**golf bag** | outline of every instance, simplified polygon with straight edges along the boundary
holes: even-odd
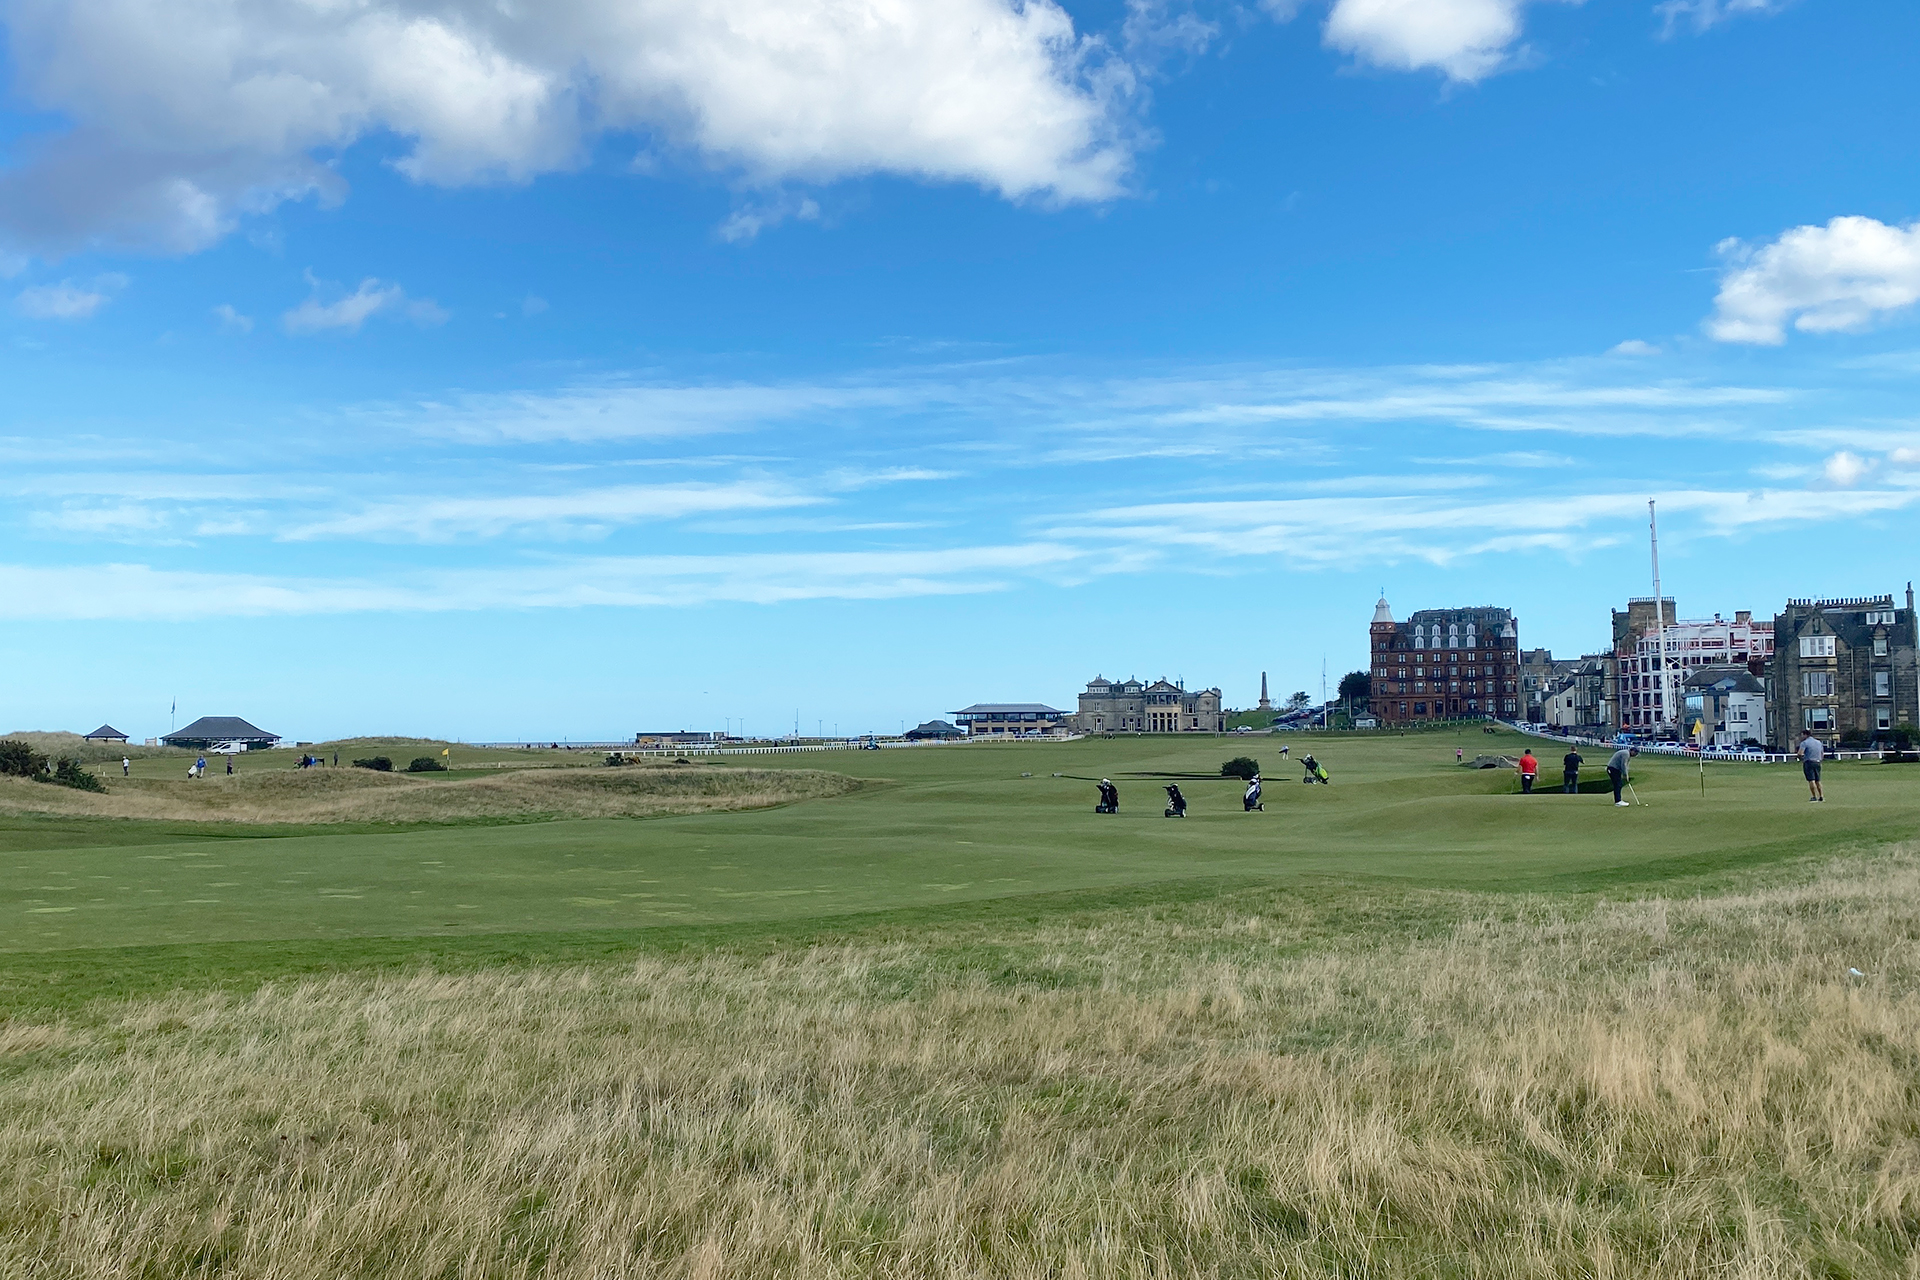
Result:
[[[1118,808],[1118,798],[1117,787],[1109,781],[1102,781],[1099,785],[1100,800],[1093,812],[1104,814],[1117,814]]]
[[[1182,818],[1186,817],[1187,802],[1177,785],[1171,784],[1164,787],[1169,799],[1164,816],[1170,818]]]
[[[1330,776],[1325,768],[1319,764],[1313,756],[1309,754],[1303,758],[1302,762],[1305,772],[1302,780],[1303,784],[1311,785],[1315,783],[1330,784]]]
[[[1261,801],[1262,785],[1260,778],[1256,775],[1249,783],[1243,798],[1244,811],[1264,810],[1264,806]]]

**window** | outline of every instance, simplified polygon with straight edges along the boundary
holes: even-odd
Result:
[[[1404,702],[1399,702],[1399,714],[1404,717],[1408,714],[1408,703]]]
[[[1427,712],[1427,703],[1417,700],[1414,704],[1414,715],[1425,715]]]
[[[1833,636],[1816,636],[1800,636],[1800,656],[1804,658],[1835,657],[1835,640]]]
[[[1830,709],[1823,707],[1809,707],[1804,709],[1804,727],[1808,729],[1827,729],[1831,727],[1832,718]]]
[[[1891,728],[1891,712],[1889,707],[1878,707],[1876,711],[1876,728],[1880,730],[1886,730]]]
[[[1832,697],[1834,692],[1834,673],[1823,671],[1819,672],[1804,672],[1802,677],[1803,697]]]
[[[1887,638],[1884,636],[1876,636],[1874,640],[1873,651],[1874,656],[1879,657],[1884,657],[1888,655]]]
[[[1877,671],[1873,673],[1874,685],[1874,696],[1880,698],[1887,698],[1891,696],[1890,687],[1890,673],[1885,671]]]
[[[1414,640],[1414,645],[1415,649],[1425,649],[1425,635],[1417,633]]]
[[[1897,615],[1892,611],[1869,611],[1865,616],[1866,624],[1870,626],[1879,625],[1894,625]]]

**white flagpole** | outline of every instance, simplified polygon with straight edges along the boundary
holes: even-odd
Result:
[[[1657,520],[1654,500],[1649,499],[1650,540],[1658,638],[1658,656],[1660,675],[1661,723],[1675,713],[1670,687],[1667,642],[1658,558],[1657,533]],[[1676,715],[1674,723],[1679,723]]]

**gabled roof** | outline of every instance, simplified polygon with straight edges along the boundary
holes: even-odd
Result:
[[[83,736],[88,740],[107,739],[128,740],[128,735],[117,730],[110,725],[105,724]]]
[[[908,731],[906,736],[964,736],[964,731],[950,722],[936,719],[925,722]]]
[[[278,741],[278,736],[264,731],[236,716],[209,716],[200,718],[187,726],[164,737],[163,742],[178,740],[234,740]]]

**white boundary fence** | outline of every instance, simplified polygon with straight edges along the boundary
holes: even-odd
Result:
[[[1799,760],[1797,753],[1752,752],[1729,749],[1710,748],[1696,751],[1676,743],[1635,741],[1632,745],[1643,754],[1656,754],[1714,761],[1773,764],[1793,763]],[[1524,724],[1501,720],[1501,724],[1521,734],[1551,741],[1615,749],[1623,744],[1614,739],[1572,734],[1561,735],[1532,728]],[[1877,760],[1883,756],[1882,750],[1829,750],[1824,758],[1831,760]]]

